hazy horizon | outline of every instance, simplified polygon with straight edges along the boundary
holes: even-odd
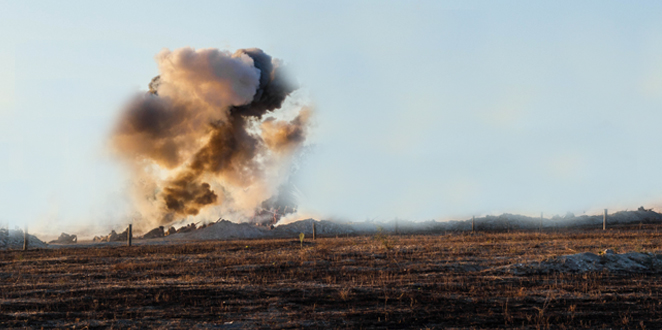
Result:
[[[404,219],[416,221],[460,219],[505,213],[529,215],[600,214],[604,208],[615,211],[643,207],[660,209],[662,198],[661,146],[662,98],[662,4],[651,1],[629,4],[613,1],[566,2],[456,1],[310,3],[305,1],[269,2],[199,2],[194,4],[113,2],[108,4],[81,2],[3,2],[0,23],[0,111],[0,223],[58,236],[60,232],[101,234],[130,222],[135,213],[128,192],[131,178],[125,165],[110,152],[111,132],[131,95],[146,91],[151,78],[159,74],[155,57],[161,50],[186,47],[228,50],[257,47],[288,64],[290,76],[302,86],[297,96],[314,104],[314,117],[306,147],[293,178],[301,216],[354,221]]]

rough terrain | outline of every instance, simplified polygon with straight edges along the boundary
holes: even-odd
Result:
[[[545,232],[455,233],[423,236],[377,234],[373,235],[305,240],[303,247],[297,238],[194,242],[158,245],[79,247],[0,252],[0,325],[4,328],[162,328],[166,329],[245,328],[372,328],[376,329],[512,328],[532,329],[547,328],[662,328],[662,284],[659,267],[624,269],[564,269],[557,266],[571,263],[580,253],[593,253],[583,257],[610,262],[611,258],[630,258],[634,253],[657,258],[662,247],[658,225],[637,225],[607,230],[549,231]],[[547,268],[553,262],[557,268]]]

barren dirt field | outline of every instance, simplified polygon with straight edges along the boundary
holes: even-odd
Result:
[[[298,239],[203,242],[172,245],[139,245],[131,247],[97,247],[45,249],[24,251],[0,251],[0,328],[166,328],[171,329],[238,328],[379,328],[383,329],[510,328],[534,329],[545,328],[662,328],[661,273],[561,273],[516,275],[502,270],[501,266],[542,260],[555,256],[585,252],[597,253],[609,247],[619,253],[628,251],[655,252],[662,249],[657,224],[616,229],[553,232],[477,233],[444,233],[422,236],[376,236],[306,239],[302,248]]]

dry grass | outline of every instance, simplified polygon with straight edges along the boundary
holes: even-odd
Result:
[[[553,256],[586,251],[597,252],[610,247],[618,252],[662,250],[662,237],[654,224],[627,228],[588,231],[491,233],[456,233],[433,236],[386,236],[317,239],[313,244],[308,238],[302,249],[297,236],[287,240],[255,240],[124,247],[84,248],[0,252],[0,324],[4,328],[86,328],[179,328],[229,326],[240,328],[480,328],[662,328],[659,274],[638,274],[630,275],[602,273],[519,276],[483,271],[489,268],[515,263],[541,260]]]

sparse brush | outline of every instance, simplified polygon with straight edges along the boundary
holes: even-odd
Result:
[[[346,301],[349,300],[351,293],[351,288],[347,287],[343,287],[339,292],[339,296],[342,301]]]
[[[381,227],[378,227],[378,232],[374,235],[373,239],[376,240],[381,243],[382,246],[387,250],[391,250],[393,247],[389,240],[389,236],[385,233]]]
[[[202,242],[173,245],[142,245],[127,247],[66,248],[0,252],[0,324],[9,328],[93,328],[191,328],[200,323],[231,323],[238,328],[294,328],[304,326],[312,328],[440,328],[486,328],[505,327],[529,329],[560,328],[662,328],[662,312],[657,297],[662,294],[662,284],[657,273],[616,274],[605,272],[533,274],[523,275],[497,271],[503,266],[567,254],[570,249],[582,252],[608,248],[631,252],[638,245],[653,251],[662,249],[662,234],[651,231],[644,235],[626,230],[546,232],[543,239],[533,232],[490,233],[473,236],[459,234],[388,237],[383,232],[373,236],[317,239],[314,248],[295,250],[291,237],[282,239]],[[384,253],[382,248],[393,249],[396,244],[398,253]]]

